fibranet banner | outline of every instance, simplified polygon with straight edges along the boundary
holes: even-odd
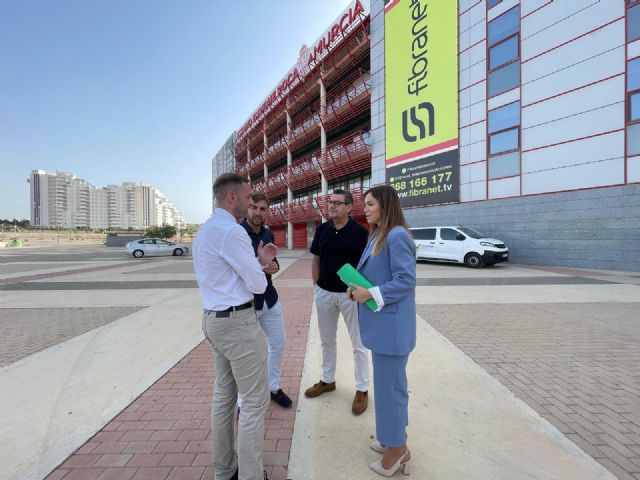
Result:
[[[387,183],[396,189],[404,207],[419,206],[459,201],[458,104],[458,2],[454,0],[392,0],[385,3],[385,55],[386,173]]]

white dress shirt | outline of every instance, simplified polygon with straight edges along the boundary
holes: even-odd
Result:
[[[192,254],[195,273],[203,303],[204,309],[218,311],[243,304],[254,299],[253,294],[263,294],[267,285],[266,277],[254,252],[250,239],[245,230],[228,211],[222,208],[216,208],[215,212],[200,228],[195,237]]]

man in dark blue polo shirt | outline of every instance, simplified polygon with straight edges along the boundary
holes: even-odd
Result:
[[[305,397],[316,397],[324,393],[335,390],[335,376],[337,356],[336,334],[339,315],[342,314],[349,333],[354,353],[356,393],[352,405],[352,414],[359,415],[365,411],[368,405],[368,394],[369,374],[368,351],[361,342],[356,303],[351,301],[346,293],[347,287],[338,277],[337,272],[346,262],[356,267],[367,244],[368,231],[349,217],[353,202],[351,192],[337,188],[329,198],[329,220],[317,228],[310,250],[313,255],[312,264],[312,279],[315,286],[315,299],[322,350],[322,377],[320,381],[307,389],[305,393]]]
[[[286,339],[284,324],[277,292],[272,282],[272,275],[279,271],[279,263],[275,259],[263,268],[267,281],[267,287],[264,294],[258,294],[254,295],[255,308],[258,319],[268,339],[269,345],[268,353],[269,385],[272,400],[286,408],[291,406],[292,400],[280,387],[280,373]],[[266,245],[274,242],[273,232],[264,226],[268,215],[269,202],[267,196],[261,193],[252,193],[252,202],[249,207],[247,217],[242,223],[250,238],[255,252],[256,252],[261,241]]]

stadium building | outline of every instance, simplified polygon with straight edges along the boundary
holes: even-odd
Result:
[[[640,270],[635,244],[640,238],[640,1],[613,0],[448,0],[354,0],[312,46],[302,48],[299,60],[213,159],[213,179],[230,168],[251,179],[254,189],[263,191],[271,197],[270,225],[280,246],[305,248],[326,211],[327,195],[335,188],[349,188],[354,194],[353,218],[364,223],[362,192],[372,185],[387,183],[397,189],[411,227],[464,224],[508,243],[512,262],[610,269]]]

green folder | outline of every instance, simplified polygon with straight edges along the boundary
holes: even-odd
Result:
[[[361,274],[349,263],[345,263],[337,272],[338,275],[343,282],[349,287],[353,284],[367,289],[373,287],[370,281]],[[378,306],[374,299],[370,299],[365,303],[372,312],[376,312]]]

